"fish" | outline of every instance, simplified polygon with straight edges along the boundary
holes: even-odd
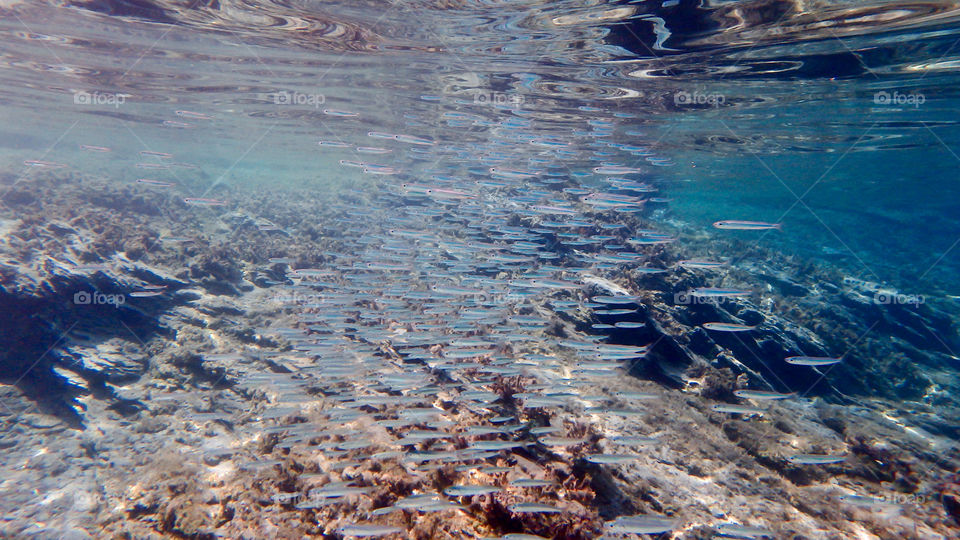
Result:
[[[170,182],[144,178],[139,178],[141,179],[137,179],[137,182],[143,184],[159,187],[172,187],[174,184]]]
[[[636,304],[640,301],[637,297],[631,296],[594,296],[590,298],[592,302],[607,304]]]
[[[620,309],[594,310],[594,314],[599,315],[614,316],[618,316],[629,315],[637,313],[639,311],[636,309],[632,309],[622,308]]]
[[[782,230],[782,224],[778,223],[771,223],[756,221],[724,220],[713,223],[713,227],[726,230],[769,230],[771,229]]]
[[[731,414],[756,415],[763,415],[766,411],[763,409],[756,407],[743,405],[717,404],[710,407],[713,411]]]
[[[835,364],[841,362],[843,358],[824,357],[802,356],[793,356],[785,358],[785,362],[795,365],[806,366],[823,366]]]
[[[474,198],[474,195],[463,191],[438,188],[429,188],[423,192],[426,195],[433,198],[458,200]]]
[[[529,502],[531,503],[519,503],[508,506],[509,510],[514,513],[560,513],[562,510],[554,506],[543,504]]]
[[[435,500],[437,501],[425,502],[414,509],[420,512],[437,512],[461,509],[465,509],[465,507],[452,501],[440,500]]]
[[[758,390],[740,389],[733,392],[735,396],[748,399],[761,400],[776,400],[783,399],[795,396],[795,393],[782,393],[771,391]]]
[[[66,167],[67,165],[60,163],[52,162],[48,161],[34,160],[25,160],[23,163],[28,166],[38,168],[57,169]]]
[[[585,413],[593,414],[610,415],[630,417],[631,416],[643,416],[647,414],[646,412],[640,410],[612,408],[608,407],[589,407],[585,409]]]
[[[640,458],[640,456],[631,454],[589,454],[585,456],[586,461],[597,464],[618,464],[633,461]]]
[[[443,493],[448,496],[455,497],[467,497],[485,495],[498,492],[503,489],[495,486],[473,485],[455,485],[444,489]]]
[[[616,391],[613,395],[621,399],[635,399],[639,400],[656,399],[662,399],[662,397],[659,393],[653,392],[629,391]]]
[[[735,523],[723,523],[716,526],[718,533],[722,536],[727,537],[753,539],[761,538],[774,538],[774,533],[768,529],[758,527],[743,525]]]
[[[708,322],[701,325],[704,328],[709,330],[729,332],[736,332],[749,331],[758,327],[755,325],[747,325],[734,323],[718,322]]]
[[[649,515],[636,515],[634,516],[622,516],[606,524],[605,531],[610,533],[625,534],[659,534],[671,531],[677,528],[679,524],[677,520],[673,518]]]
[[[563,428],[555,426],[545,426],[541,427],[532,428],[529,430],[530,434],[535,435],[539,435],[558,432],[563,431]]]
[[[716,298],[727,298],[749,296],[753,292],[749,290],[737,289],[717,288],[702,287],[693,289],[690,293],[692,296]]]
[[[624,446],[645,446],[660,443],[659,439],[654,437],[636,436],[627,436],[615,436],[609,439],[611,443]]]
[[[495,167],[491,167],[489,170],[490,174],[497,176],[513,179],[527,179],[535,177],[536,173]]]
[[[391,175],[398,174],[400,171],[391,167],[379,166],[372,166],[367,164],[361,169],[364,174],[383,175]]]
[[[510,481],[511,486],[522,487],[534,488],[543,487],[549,487],[554,485],[554,482],[546,480],[541,480],[526,478]]]
[[[586,444],[589,440],[578,438],[554,437],[539,437],[539,442],[547,446],[554,446],[563,447],[574,446],[582,444]]]
[[[509,450],[527,445],[530,443],[507,441],[475,441],[468,446],[468,449],[501,451],[499,450]]]
[[[796,454],[787,457],[787,460],[792,463],[800,465],[813,465],[832,464],[844,462],[847,456],[841,455],[802,454]]]
[[[210,120],[214,118],[209,115],[202,113],[195,112],[186,110],[178,110],[174,112],[179,116],[184,118],[204,120]]]
[[[139,155],[143,157],[156,157],[162,159],[172,159],[174,155],[167,153],[163,152],[151,151],[144,150],[139,152]]]
[[[426,504],[431,504],[440,501],[439,495],[435,493],[427,493],[425,494],[411,495],[394,503],[393,507],[399,509],[417,509]]]
[[[462,434],[469,436],[474,435],[503,434],[507,433],[504,428],[498,428],[487,426],[466,426]]]
[[[404,531],[400,527],[384,525],[364,524],[358,524],[354,523],[341,526],[336,530],[340,533],[346,536],[352,536],[362,538],[377,537],[400,533]]]
[[[726,265],[724,262],[699,259],[691,259],[689,260],[682,260],[678,262],[678,265],[684,268],[691,269],[714,269],[722,267]]]
[[[111,148],[102,146],[97,146],[82,144],[79,149],[85,150],[102,153],[111,152]]]
[[[346,486],[339,483],[333,483],[321,488],[310,490],[309,495],[313,498],[337,498],[355,495],[361,495],[365,494],[370,490],[367,488]]]
[[[393,137],[395,141],[412,144],[431,146],[436,145],[435,141],[429,139],[408,135],[398,134]]]
[[[344,117],[356,117],[360,115],[354,112],[336,109],[323,109],[322,113],[329,116]]]
[[[613,324],[614,327],[620,329],[636,329],[643,328],[647,325],[645,323],[639,322],[620,321]]]
[[[359,146],[361,147],[356,147],[356,151],[360,153],[377,154],[385,154],[393,152],[391,149],[376,147],[371,147]]]
[[[593,168],[593,172],[596,174],[619,175],[640,173],[642,170],[636,168],[623,166],[611,165],[602,166]]]
[[[677,238],[669,237],[646,237],[642,238],[635,238],[627,239],[626,242],[633,245],[653,245],[666,244],[674,242]]]
[[[548,396],[533,396],[531,397],[523,398],[523,407],[526,408],[551,407],[560,407],[566,404],[566,400],[560,397]]]
[[[133,291],[127,294],[130,296],[136,298],[141,297],[152,297],[164,295],[164,291],[157,291],[144,290],[142,291]]]
[[[512,471],[513,469],[512,467],[498,466],[491,466],[489,467],[484,467],[479,469],[479,472],[487,474],[497,474],[506,473]]]
[[[183,200],[186,204],[194,206],[222,206],[227,204],[226,201],[216,199],[208,198],[184,198]]]

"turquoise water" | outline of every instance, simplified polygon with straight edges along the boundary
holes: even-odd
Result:
[[[953,2],[693,2],[561,1],[27,2],[0,2],[0,134],[4,417],[11,457],[0,469],[36,490],[0,483],[8,503],[0,537],[101,538],[103,533],[201,538],[323,537],[498,538],[661,534],[693,539],[693,530],[781,538],[948,538],[957,533],[957,323],[960,316],[960,130],[957,125],[960,12]],[[671,441],[663,454],[619,455],[615,437],[653,437]],[[171,496],[137,456],[153,454],[190,488]],[[776,511],[729,477],[760,481],[776,475]],[[518,469],[534,479],[563,485],[550,492],[504,492]],[[476,496],[444,498],[460,510],[422,506],[451,485],[480,485]],[[118,306],[76,299],[87,291],[121,296]],[[785,359],[798,356],[833,358],[819,367]],[[311,485],[358,492],[315,497]],[[90,497],[62,503],[64,484]],[[432,461],[479,467],[433,472]],[[661,497],[648,478],[672,479]],[[840,500],[815,492],[831,486],[845,490]],[[838,500],[869,510],[835,512]],[[100,470],[75,456],[112,464]],[[64,455],[62,469],[42,462]]]
[[[207,181],[309,183],[336,172],[347,183],[363,176],[329,164],[343,156],[317,151],[316,140],[333,137],[361,144],[367,131],[410,131],[449,144],[493,143],[504,138],[503,130],[481,123],[462,130],[443,114],[463,111],[492,123],[514,118],[533,120],[536,133],[582,145],[605,140],[588,135],[586,106],[627,117],[614,119],[616,142],[645,147],[672,160],[673,167],[650,171],[663,177],[665,193],[677,190],[673,207],[694,226],[723,217],[717,205],[739,217],[788,221],[777,248],[814,256],[818,249],[861,260],[847,269],[893,285],[948,293],[956,266],[955,186],[949,174],[957,162],[955,120],[951,106],[955,85],[950,4],[917,5],[835,6],[768,19],[762,16],[744,28],[697,27],[735,7],[726,3],[698,10],[691,6],[553,4],[513,2],[493,6],[470,2],[446,9],[428,2],[391,4],[371,21],[361,5],[308,3],[292,8],[269,4],[211,11],[163,6],[141,10],[80,3],[64,10],[17,3],[17,17],[6,20],[6,133],[9,169],[20,169],[22,157],[44,155],[84,171],[126,176],[140,149],[163,151],[202,168],[184,182]],[[180,107],[213,116],[185,129],[165,126]],[[658,15],[689,21],[666,33],[665,44],[650,32]],[[586,146],[564,163],[564,167],[588,169]],[[820,17],[822,29],[799,36],[800,21]],[[78,150],[80,144],[111,147],[109,157]],[[359,113],[349,120],[322,114],[325,108]],[[869,24],[871,11],[890,14],[888,22]],[[411,163],[410,174],[428,163]],[[775,30],[791,37],[775,40]],[[876,103],[886,94],[892,103]]]

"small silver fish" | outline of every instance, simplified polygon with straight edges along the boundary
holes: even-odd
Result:
[[[382,536],[399,533],[403,531],[401,528],[392,526],[365,524],[350,524],[339,527],[338,531],[345,536],[354,536],[364,538]]]
[[[630,454],[591,454],[586,456],[586,460],[592,463],[599,464],[617,464],[624,463],[638,459],[641,456]]]
[[[550,446],[565,447],[588,443],[587,439],[556,437],[540,437],[539,442],[545,445]]]
[[[501,491],[501,488],[496,486],[474,485],[455,485],[447,488],[443,491],[445,495],[453,497],[467,497],[484,495]]]
[[[787,457],[787,460],[794,464],[805,465],[816,465],[840,463],[846,460],[846,456],[842,455],[801,454],[798,454]]]
[[[550,481],[525,478],[523,479],[518,479],[510,482],[512,486],[521,487],[546,487],[554,485],[554,483]]]
[[[761,538],[773,538],[775,534],[771,531],[760,527],[749,526],[733,523],[725,523],[717,526],[717,530],[721,536],[750,539]]]
[[[721,404],[717,404],[710,407],[713,411],[731,414],[758,415],[762,416],[765,412],[765,410],[757,407],[742,405]]]
[[[673,518],[643,515],[619,517],[606,525],[606,531],[611,533],[630,534],[658,534],[670,531],[674,529],[678,526],[678,522]]]
[[[786,362],[794,365],[809,366],[823,366],[835,364],[841,362],[842,358],[824,357],[802,356],[792,356],[785,359]]]
[[[771,223],[755,221],[727,220],[718,221],[713,224],[714,227],[719,229],[734,230],[767,230],[772,229],[781,230],[783,226],[779,223]]]
[[[508,506],[508,509],[514,513],[560,513],[562,510],[553,506],[536,503],[519,503]]]
[[[758,390],[740,389],[733,392],[735,396],[746,399],[763,400],[775,400],[788,398],[794,396],[794,393],[782,393],[771,391]]]
[[[739,332],[752,330],[756,328],[756,325],[747,325],[734,323],[716,322],[708,322],[702,324],[702,327],[709,330],[729,332]]]

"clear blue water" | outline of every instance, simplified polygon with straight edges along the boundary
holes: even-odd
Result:
[[[504,133],[490,124],[461,129],[443,114],[457,110],[497,123],[514,117],[532,121],[538,134],[562,137],[580,148],[563,166],[587,171],[592,143],[606,140],[589,135],[588,120],[618,112],[613,139],[670,158],[672,168],[646,168],[661,179],[678,217],[702,228],[723,217],[785,220],[784,233],[769,241],[809,257],[848,258],[847,271],[899,287],[951,294],[957,262],[956,187],[950,172],[957,166],[951,5],[841,4],[774,16],[753,10],[749,22],[737,28],[723,18],[741,9],[737,3],[668,6],[628,3],[580,7],[578,3],[468,2],[453,6],[403,1],[379,10],[369,5],[310,2],[287,6],[267,3],[219,10],[191,9],[159,3],[152,8],[81,2],[61,8],[15,3],[17,18],[7,17],[4,80],[8,171],[23,172],[21,159],[36,156],[113,176],[127,175],[139,149],[163,151],[202,168],[199,191],[207,178],[234,183],[354,182],[363,175],[329,165],[343,156],[317,151],[316,140],[334,137],[361,144],[367,131],[412,131],[448,144],[495,143]],[[162,126],[181,108],[214,116],[185,129]],[[82,143],[115,149],[106,157],[77,149]],[[323,108],[355,111],[359,117],[346,119],[323,115]],[[674,22],[656,34],[658,17]],[[582,106],[600,108],[604,114],[581,111]],[[411,163],[410,175],[428,164]]]
[[[881,403],[900,423],[946,443],[945,462],[955,457],[956,387],[960,301],[960,131],[957,113],[960,61],[960,8],[952,2],[676,2],[485,0],[196,2],[103,0],[51,2],[0,1],[0,157],[5,247],[20,219],[43,225],[70,219],[19,206],[24,196],[52,200],[48,174],[70,179],[78,201],[111,191],[161,204],[154,223],[162,236],[203,235],[246,250],[232,262],[255,293],[302,294],[282,269],[259,281],[249,277],[269,265],[265,258],[292,256],[290,265],[349,274],[354,264],[415,264],[407,277],[386,270],[380,278],[338,283],[358,304],[405,289],[478,288],[516,315],[530,315],[529,283],[514,291],[518,279],[557,279],[573,304],[588,304],[589,294],[637,295],[644,314],[664,309],[685,326],[675,331],[660,318],[657,335],[614,333],[610,342],[649,346],[661,368],[630,375],[676,388],[698,377],[691,363],[731,369],[754,385],[833,403]],[[639,258],[628,266],[573,263],[576,247],[558,248],[557,237],[511,254],[563,253],[561,259],[531,258],[528,266],[485,264],[490,251],[445,247],[444,240],[526,242],[543,221],[589,219],[594,225],[624,221],[611,207],[598,209],[582,197],[628,181],[652,185],[651,191],[613,190],[615,195],[648,199],[618,241],[643,237],[642,227],[653,227],[677,240],[665,248],[624,244]],[[8,347],[35,346],[19,321],[33,317],[70,336],[73,312],[58,316],[25,301],[22,276],[43,276],[33,263],[52,252],[38,244],[4,251]],[[756,302],[727,311],[725,321],[755,325],[775,313],[780,334],[741,339],[732,333],[703,345],[703,325],[717,316],[667,301],[684,287],[750,288]],[[4,381],[55,419],[64,415],[42,405],[46,381],[31,374],[31,358],[13,352]],[[229,212],[279,223],[290,239],[243,245]],[[767,367],[787,354],[848,358],[833,377]],[[273,330],[294,323],[251,313],[263,303],[244,289],[229,322]],[[924,539],[951,530],[940,490],[934,514],[910,515]],[[158,351],[179,340],[177,331],[140,336],[130,321],[103,323],[137,335],[135,346]],[[144,258],[199,287],[195,259]],[[726,262],[722,272],[689,277],[675,263],[692,257]],[[11,518],[12,536],[53,537],[37,517]],[[63,398],[82,431],[95,427],[96,406]],[[777,224],[772,230],[726,230],[713,225],[726,219]],[[206,354],[222,354],[240,346],[211,330]],[[90,370],[74,370],[81,396],[98,395]],[[459,325],[441,320],[438,332],[471,337],[471,318]],[[443,211],[444,218],[405,221],[409,208]],[[130,231],[123,207],[96,218]],[[934,485],[956,469],[954,462],[924,480],[931,501]],[[611,282],[595,290],[575,268],[590,269]],[[867,537],[898,537],[871,518]],[[61,531],[106,519],[102,514],[57,525]],[[130,388],[152,387],[162,361]],[[608,316],[595,315],[577,330],[604,329]],[[635,267],[666,268],[669,278],[641,276]],[[805,292],[785,294],[770,276],[796,284]],[[867,303],[861,311],[832,293],[840,290]],[[824,537],[854,537],[849,526],[820,531]],[[488,534],[545,532],[514,524]],[[794,444],[797,452],[819,454],[830,448]],[[537,352],[552,346],[550,334],[537,334]],[[457,317],[471,305],[445,297]],[[403,232],[418,225],[445,240]],[[464,382],[472,390],[489,390],[488,380]],[[524,233],[489,229],[500,220]],[[465,274],[500,279],[500,283],[464,280]],[[398,317],[386,329],[417,323]],[[655,347],[668,334],[677,348]],[[36,344],[59,352],[59,340]],[[579,238],[604,233],[580,227]],[[556,538],[590,537],[566,530]],[[604,416],[598,430],[618,425]]]

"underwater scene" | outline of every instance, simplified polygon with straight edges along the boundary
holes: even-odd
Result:
[[[862,0],[0,0],[0,539],[504,539],[713,539],[902,540],[960,538],[960,2]]]

